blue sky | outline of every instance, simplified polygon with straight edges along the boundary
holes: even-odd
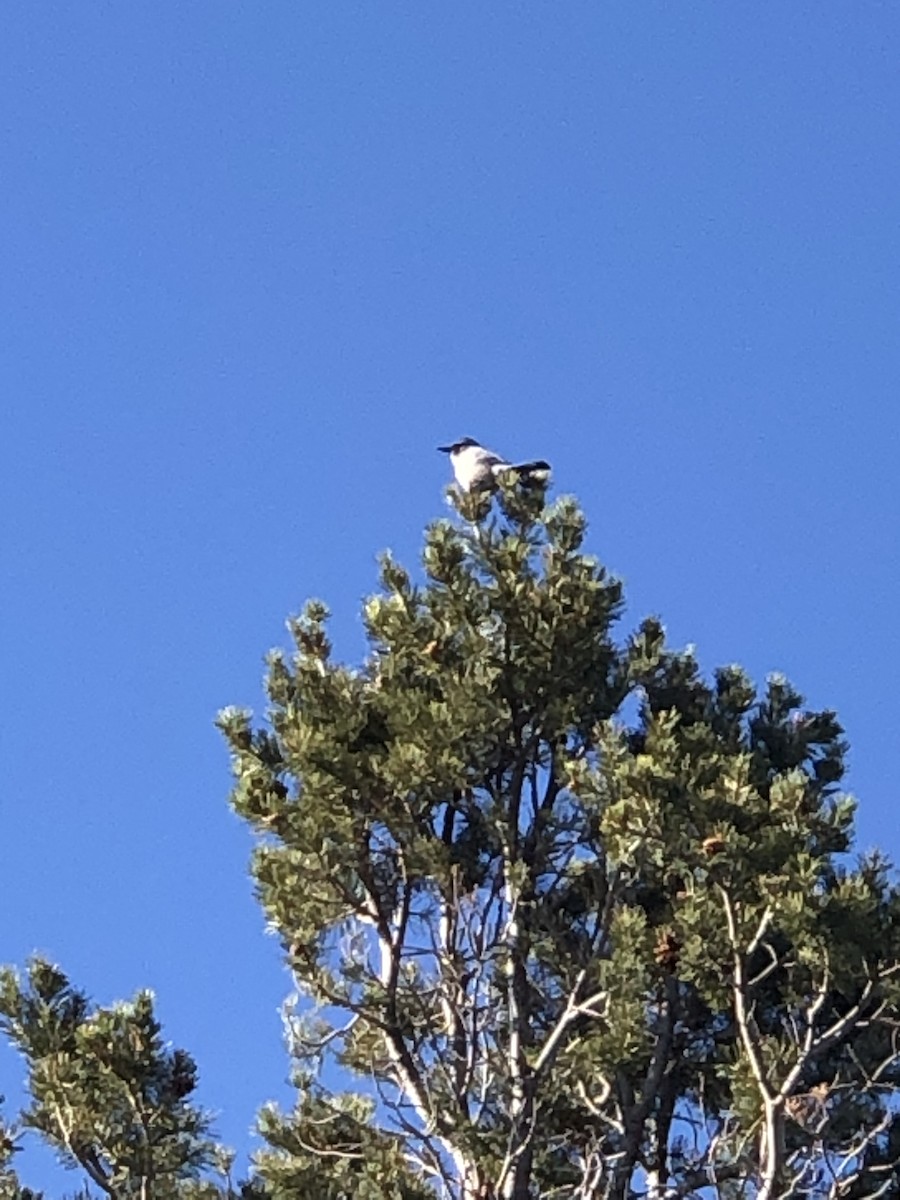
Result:
[[[7,3],[0,8],[0,375],[3,399],[0,786],[4,912],[0,960],[19,962],[41,949],[102,1002],[153,986],[169,1037],[193,1051],[222,1134],[244,1152],[258,1104],[287,1094],[278,1007],[288,986],[246,875],[251,840],[227,808],[228,764],[212,718],[227,703],[261,706],[262,657],[309,595],[329,601],[338,653],[354,661],[362,652],[359,600],[372,588],[380,548],[413,562],[425,523],[443,513],[447,462],[433,447],[468,434],[513,456],[551,458],[557,491],[576,493],[590,516],[590,547],[627,582],[628,628],[649,612],[661,613],[676,644],[694,643],[705,667],[739,660],[757,677],[783,669],[816,705],[838,709],[853,745],[850,787],[861,797],[860,842],[900,853],[893,775],[897,745],[900,309],[900,11],[894,3],[425,3]],[[0,1055],[0,1092],[16,1095],[17,1062]]]

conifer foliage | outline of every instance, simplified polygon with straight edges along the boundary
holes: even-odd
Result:
[[[356,669],[334,660],[324,604],[312,603],[291,625],[294,651],[269,657],[267,721],[230,708],[219,719],[235,764],[234,807],[255,832],[253,876],[269,925],[279,936],[295,988],[284,1014],[297,1097],[291,1111],[265,1106],[258,1120],[264,1145],[245,1184],[230,1183],[230,1160],[195,1101],[196,1069],[188,1054],[165,1045],[150,992],[109,1008],[97,1007],[48,961],[0,972],[0,1028],[24,1058],[31,1103],[12,1126],[0,1125],[0,1200],[37,1200],[17,1179],[15,1154],[24,1131],[36,1132],[85,1180],[89,1194],[116,1200],[791,1200],[871,1200],[900,1194],[900,889],[880,854],[852,858],[854,802],[840,792],[846,748],[834,713],[814,710],[778,675],[758,691],[737,666],[705,676],[691,654],[670,649],[657,620],[621,633],[622,586],[583,550],[585,518],[571,499],[548,505],[542,487],[508,481],[496,496],[449,494],[458,513],[429,527],[417,576],[385,556],[379,590],[363,607],[370,654]]]
[[[209,1136],[209,1118],[189,1099],[196,1086],[196,1067],[187,1053],[165,1047],[150,992],[140,992],[132,1002],[99,1009],[74,987],[61,970],[43,959],[33,960],[24,979],[8,967],[0,972],[0,1027],[27,1062],[31,1104],[21,1117],[26,1129],[36,1130],[70,1168],[80,1168],[97,1193],[111,1198],[165,1199],[197,1193],[194,1183],[217,1159],[216,1149]],[[12,1160],[18,1146],[13,1130],[2,1130],[0,1193],[4,1200],[26,1200],[33,1194],[19,1186]]]
[[[509,484],[498,497],[454,496],[460,520],[436,522],[427,532],[421,582],[388,556],[363,615],[371,652],[359,670],[333,661],[323,604],[311,603],[292,625],[296,653],[269,658],[269,722],[255,729],[248,713],[227,709],[220,720],[233,752],[237,782],[232,802],[259,835],[252,869],[268,921],[281,938],[298,992],[287,1022],[299,1098],[292,1113],[264,1110],[258,1184],[277,1196],[490,1200],[699,1197],[834,1197],[899,1196],[900,893],[877,854],[850,864],[853,803],[838,792],[846,748],[833,713],[809,711],[787,681],[773,676],[760,694],[735,666],[704,679],[692,655],[667,648],[660,624],[647,620],[628,639],[617,636],[622,587],[582,550],[585,518],[570,499],[545,508],[542,490]],[[357,1087],[335,1092],[338,1066]]]

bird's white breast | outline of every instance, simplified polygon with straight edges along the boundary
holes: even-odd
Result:
[[[451,453],[451,460],[456,480],[464,490],[469,490],[493,479],[493,466],[500,461],[496,455],[480,446],[468,446]]]

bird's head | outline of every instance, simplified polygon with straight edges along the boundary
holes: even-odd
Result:
[[[470,437],[466,437],[452,444],[436,448],[441,452],[453,455],[458,453],[466,448],[478,446],[479,444],[476,440]]]

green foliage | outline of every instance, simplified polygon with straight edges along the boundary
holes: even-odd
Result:
[[[382,1133],[373,1124],[374,1104],[360,1096],[329,1097],[311,1086],[302,1094],[294,1111],[285,1116],[272,1106],[265,1107],[260,1116],[260,1130],[269,1147],[259,1155],[257,1165],[260,1179],[268,1196],[298,1200],[430,1200],[434,1193],[410,1172],[404,1158],[402,1140]]]
[[[22,1186],[14,1165],[14,1158],[21,1148],[17,1130],[0,1120],[0,1200],[42,1200],[41,1194]]]
[[[189,1100],[196,1086],[196,1069],[189,1054],[165,1047],[150,992],[139,992],[132,1002],[101,1009],[92,1005],[84,994],[73,987],[60,969],[43,959],[32,960],[24,980],[9,967],[0,971],[0,1026],[26,1060],[31,1104],[21,1119],[25,1128],[38,1131],[70,1168],[81,1168],[95,1185],[114,1197],[186,1196],[188,1183],[214,1160],[208,1117]]]
[[[625,642],[615,640],[622,588],[583,548],[585,518],[570,499],[545,509],[543,491],[507,483],[497,497],[453,495],[463,522],[438,521],[427,531],[421,582],[386,555],[379,589],[362,610],[371,652],[359,670],[332,661],[325,606],[313,602],[291,626],[296,652],[269,658],[269,726],[254,729],[249,714],[227,709],[220,722],[235,757],[234,807],[260,835],[253,866],[259,896],[308,1007],[291,1024],[299,1097],[295,1114],[265,1114],[262,1174],[275,1189],[303,1188],[327,1162],[337,1195],[365,1194],[363,1178],[407,1196],[424,1187],[453,1196],[622,1196],[642,1177],[690,1196],[712,1178],[771,1198],[786,1181],[812,1186],[845,1155],[845,1174],[884,1165],[895,1076],[889,1016],[897,1013],[898,894],[879,858],[847,867],[854,803],[837,793],[846,749],[834,713],[809,711],[787,681],[774,675],[760,695],[737,666],[704,679],[692,655],[666,648],[660,623],[649,619]],[[377,1106],[326,1091],[322,1073],[329,1060],[376,1086]],[[818,1100],[816,1127],[794,1120],[811,1088]],[[673,1133],[680,1119],[699,1131],[692,1147]]]
[[[15,1127],[0,1127],[0,1200],[32,1200],[13,1169],[20,1132],[36,1132],[107,1196],[148,1200],[515,1200],[702,1200],[713,1186],[722,1200],[900,1196],[900,894],[889,864],[876,852],[852,862],[854,802],[839,791],[847,746],[834,713],[814,710],[777,674],[759,690],[736,665],[703,675],[692,653],[672,649],[654,618],[621,636],[622,586],[584,549],[585,517],[568,498],[547,507],[543,489],[508,479],[495,495],[452,496],[460,517],[429,527],[418,576],[384,555],[379,589],[362,607],[369,652],[357,669],[334,661],[324,605],[313,601],[290,625],[295,650],[268,658],[269,713],[262,727],[237,708],[220,714],[236,774],[233,805],[257,835],[252,874],[269,924],[279,935],[297,991],[284,1012],[297,1095],[291,1112],[264,1106],[258,1123],[264,1142],[249,1182],[232,1184],[230,1155],[212,1140],[207,1116],[192,1103],[197,1071],[187,1053],[165,1047],[150,995],[98,1009],[53,965],[36,959],[23,979],[9,968],[0,973],[0,1025],[26,1060],[32,1102]]]

